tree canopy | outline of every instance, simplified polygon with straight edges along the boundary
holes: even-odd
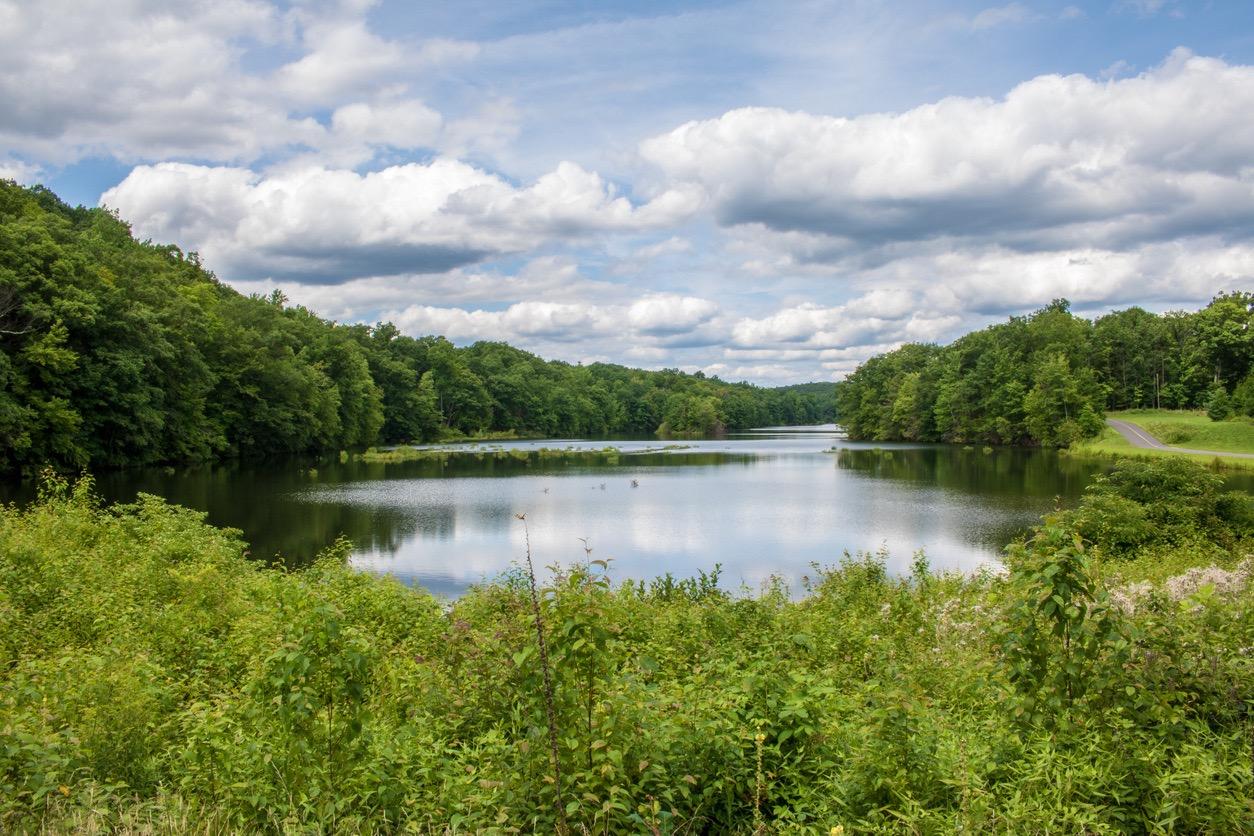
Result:
[[[438,336],[410,337],[390,323],[344,325],[325,320],[275,294],[245,297],[215,277],[194,254],[169,245],[135,241],[126,222],[105,210],[69,206],[46,189],[0,181],[0,471],[45,465],[73,468],[178,462],[234,455],[313,451],[391,442],[426,441],[451,433],[506,431],[549,436],[655,432],[664,424],[674,433],[708,432],[769,424],[795,424],[834,420],[834,387],[770,389],[668,370],[654,372],[601,363],[584,366],[546,360],[503,343],[483,342],[461,348]]]
[[[1033,444],[1062,446],[1100,431],[1105,409],[1216,407],[1216,414],[1254,415],[1254,327],[1254,293],[1220,293],[1201,311],[1154,314],[1137,307],[1113,312],[1092,321],[1072,314],[1067,300],[1058,300],[1036,312],[966,335],[947,346],[909,344],[863,363],[838,389],[840,419],[853,439]]]

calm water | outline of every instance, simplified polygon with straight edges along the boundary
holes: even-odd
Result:
[[[596,558],[612,558],[613,576],[648,579],[668,571],[682,577],[722,563],[724,585],[755,587],[774,574],[796,585],[812,563],[835,564],[844,551],[888,549],[890,570],[907,572],[914,550],[923,548],[934,567],[968,570],[998,558],[1002,546],[1057,503],[1071,504],[1100,465],[1043,451],[1001,449],[989,453],[946,446],[874,445],[846,442],[833,427],[766,430],[715,440],[684,442],[686,449],[657,452],[658,441],[614,441],[624,453],[617,465],[456,455],[448,460],[387,464],[341,463],[335,457],[109,473],[98,477],[98,487],[108,500],[129,501],[141,490],[207,512],[211,522],[243,530],[255,556],[303,562],[343,533],[354,543],[354,564],[365,570],[388,573],[450,596],[509,567],[523,555],[523,527],[514,514],[526,513],[537,566],[581,560],[586,537]],[[604,447],[607,441],[548,441],[460,446],[470,451],[500,448]],[[30,488],[9,486],[9,500]]]

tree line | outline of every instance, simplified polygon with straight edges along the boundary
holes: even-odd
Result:
[[[1214,418],[1254,414],[1254,293],[1220,293],[1201,311],[1155,314],[1135,306],[1090,320],[1072,314],[1064,298],[1036,312],[965,335],[950,345],[910,344],[867,361],[837,387],[840,421],[853,439],[1064,446],[1100,431],[1106,409],[1161,408],[1207,408]]]
[[[409,337],[391,324],[345,325],[322,319],[304,307],[289,305],[281,293],[246,297],[215,278],[196,255],[174,246],[135,241],[127,224],[107,210],[69,206],[48,189],[0,182],[0,471],[54,464],[61,467],[116,466],[205,460],[226,456],[323,450],[498,431],[554,436],[650,432],[703,433],[754,426],[819,422],[834,419],[834,389],[766,388],[666,370],[653,372],[600,363],[585,366],[549,361],[502,343],[482,342],[459,348],[441,336]]]

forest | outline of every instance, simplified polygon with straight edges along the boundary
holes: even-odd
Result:
[[[0,471],[30,470],[47,463],[66,469],[206,460],[221,457],[341,449],[381,443],[418,442],[490,432],[548,436],[710,433],[764,425],[817,423],[834,419],[833,386],[765,388],[668,370],[646,371],[601,363],[584,366],[542,359],[506,344],[483,342],[460,348],[440,336],[408,337],[391,324],[345,325],[328,321],[274,293],[265,297],[241,295],[216,278],[197,257],[174,246],[135,241],[127,224],[106,210],[68,206],[48,189],[0,183]]]
[[[1218,418],[1254,413],[1254,293],[1220,293],[1201,311],[1154,314],[1135,306],[1090,320],[1072,314],[1067,300],[1057,300],[1043,309],[964,336],[949,345],[910,344],[866,361],[838,387],[837,401],[842,424],[853,439],[1064,446],[1099,432],[1106,409],[1163,408],[1205,408]]]

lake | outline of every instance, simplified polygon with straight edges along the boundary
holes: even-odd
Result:
[[[887,550],[889,571],[907,573],[915,550],[923,548],[933,568],[969,571],[998,559],[1003,546],[1058,503],[1072,504],[1102,463],[1041,450],[965,448],[939,445],[865,444],[846,441],[834,426],[765,429],[712,440],[553,440],[451,445],[443,449],[464,451],[443,460],[367,463],[333,456],[110,472],[98,476],[98,490],[109,501],[130,501],[141,490],[205,512],[212,523],[242,529],[255,557],[302,564],[342,534],[353,543],[353,564],[452,596],[513,566],[524,554],[524,529],[516,514],[525,514],[537,567],[582,560],[586,541],[593,558],[610,558],[613,578],[650,578],[669,572],[683,577],[722,564],[724,587],[756,589],[774,575],[797,589],[813,563],[836,564],[845,552]],[[616,463],[594,458],[521,458],[521,451],[548,448],[601,449],[609,443],[622,451]],[[7,500],[28,498],[31,485],[7,487]],[[496,456],[497,450],[516,450],[515,456]]]

